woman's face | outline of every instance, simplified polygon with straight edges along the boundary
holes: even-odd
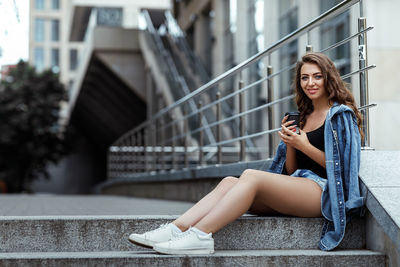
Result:
[[[307,97],[313,101],[319,99],[323,98],[328,97],[327,91],[325,89],[323,76],[321,70],[318,65],[311,63],[304,63],[301,68],[300,75],[300,85]]]

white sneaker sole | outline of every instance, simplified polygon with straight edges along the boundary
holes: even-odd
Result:
[[[138,245],[147,248],[153,248],[153,247],[156,243],[152,241],[136,236],[129,236],[128,240],[132,243],[136,245]]]
[[[153,249],[158,252],[163,254],[178,255],[188,255],[207,254],[212,254],[214,253],[214,249],[205,249],[207,248],[201,249],[171,249],[154,246]]]

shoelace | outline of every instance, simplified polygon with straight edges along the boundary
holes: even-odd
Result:
[[[191,226],[187,231],[180,233],[173,233],[173,238],[170,240],[173,241],[178,240],[183,238],[190,234],[190,233],[194,231],[191,230]]]
[[[168,223],[164,223],[166,224],[162,224],[157,228],[153,230],[149,231],[149,233],[154,233],[161,230],[166,228],[167,226],[168,228]]]

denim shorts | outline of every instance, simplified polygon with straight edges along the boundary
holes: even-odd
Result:
[[[311,180],[315,182],[321,187],[322,191],[324,191],[327,183],[329,181],[325,178],[323,178],[319,176],[313,172],[309,170],[305,169],[298,169],[290,176],[306,178]]]

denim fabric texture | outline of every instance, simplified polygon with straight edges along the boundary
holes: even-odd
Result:
[[[316,174],[310,170],[304,169],[298,169],[290,176],[296,177],[300,177],[309,179],[317,183],[321,188],[324,192],[327,182],[329,181],[325,178],[323,178]]]
[[[362,215],[365,200],[361,195],[358,175],[360,163],[360,153],[361,141],[356,119],[353,110],[347,106],[335,103],[330,109],[325,120],[324,138],[325,153],[327,176],[328,181],[321,197],[322,210],[322,214],[325,219],[319,244],[319,248],[326,251],[331,250],[337,247],[343,239],[346,225],[354,215]],[[282,173],[286,159],[286,145],[281,141],[277,148],[277,152],[268,171],[275,173]]]

